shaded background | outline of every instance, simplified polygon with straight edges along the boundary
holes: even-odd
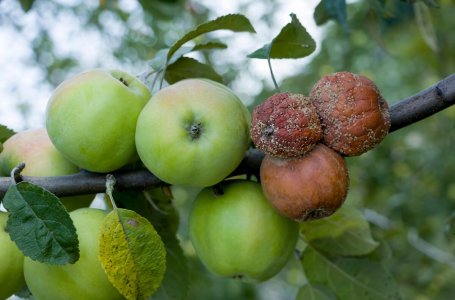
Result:
[[[73,74],[95,67],[120,68],[139,75],[160,48],[167,47],[197,24],[227,13],[241,13],[248,17],[257,31],[256,35],[244,33],[234,35],[222,32],[212,35],[229,44],[229,49],[197,54],[198,58],[210,63],[250,108],[274,93],[266,61],[247,59],[246,55],[270,41],[289,20],[289,13],[296,13],[302,23],[317,42],[317,51],[309,57],[296,61],[276,60],[272,62],[281,90],[307,94],[315,82],[324,74],[344,70],[362,74],[374,80],[390,105],[429,86],[455,71],[455,6],[452,0],[424,1],[432,4],[439,3],[439,8],[428,5],[426,9],[417,9],[418,1],[348,1],[346,19],[339,16],[321,26],[316,25],[312,15],[319,1],[244,0],[226,1],[151,0],[147,1],[82,1],[76,0],[32,1],[2,0],[0,4],[0,123],[17,130],[42,127],[46,102],[51,92],[59,83]],[[376,239],[381,240],[390,253],[387,264],[405,299],[452,299],[455,294],[455,244],[454,240],[455,206],[455,108],[452,107],[425,120],[391,134],[378,148],[359,157],[348,159],[351,181],[347,202],[361,209],[370,223]],[[191,259],[192,283],[188,299],[293,299],[304,279],[296,259],[277,277],[257,286],[217,278],[207,273],[195,257],[187,238],[186,221],[188,208],[195,190],[176,190],[176,202],[181,218],[179,233],[183,248]]]

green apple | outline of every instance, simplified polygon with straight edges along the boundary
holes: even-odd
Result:
[[[6,224],[8,217],[8,213],[0,210],[0,281],[1,285],[0,292],[0,299],[6,299],[25,286],[25,283],[23,273],[23,266],[24,256],[20,250],[17,247],[15,243],[11,241],[9,235],[6,231]]]
[[[59,176],[71,174],[79,172],[79,168],[62,156],[52,143],[45,129],[39,128],[18,132],[7,140],[4,144],[4,149],[0,154],[0,176],[10,176],[10,172],[22,162],[27,165],[21,174],[27,176],[35,176],[39,177],[54,176]],[[83,195],[68,197],[62,197],[62,202],[68,210],[73,210],[82,207],[89,206],[95,196],[91,194],[89,195]]]
[[[24,261],[24,272],[25,280],[29,289],[37,300],[45,300],[49,299],[56,300],[109,300],[124,299],[109,281],[98,258],[99,248],[99,237],[100,229],[107,212],[103,210],[92,208],[81,208],[70,213],[78,234],[80,254],[80,259],[74,264],[60,266],[41,263],[26,257]]]
[[[204,79],[186,79],[165,88],[156,93],[143,109],[138,119],[136,133],[136,144],[139,157],[147,168],[160,179],[171,184],[184,186],[205,187],[218,183],[231,173],[241,162],[250,143],[249,135],[250,113],[238,97],[228,88],[218,83]]]
[[[297,223],[280,215],[266,199],[259,183],[245,180],[228,180],[223,182],[216,188],[204,188],[196,198],[189,219],[189,234],[197,255],[210,271],[223,277],[242,278],[248,281],[258,282],[266,280],[278,273],[288,261],[295,248],[298,236],[299,228]]]
[[[135,77],[125,72],[117,70],[108,70],[96,69],[79,74],[65,81],[59,85],[52,95],[47,106],[46,125],[50,138],[58,150],[68,159],[81,168],[91,171],[101,173],[114,171],[129,163],[136,156],[135,145],[135,136],[136,124],[139,113],[150,98],[151,94],[147,87]]]

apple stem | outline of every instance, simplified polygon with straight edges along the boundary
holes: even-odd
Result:
[[[115,183],[116,185],[116,180],[113,174],[107,174],[106,179],[106,194],[107,194],[112,205],[115,211],[116,210],[118,209],[114,200],[113,194]]]
[[[16,166],[11,172],[11,180],[13,185],[18,184],[16,183],[22,181],[22,178],[20,173],[24,170],[25,166],[26,166],[24,162],[22,162]]]
[[[271,63],[270,55],[272,47],[272,44],[270,44],[269,48],[268,46],[268,51],[267,60],[271,76],[273,83],[277,92],[280,92],[280,89],[277,83],[274,75],[273,70]]]

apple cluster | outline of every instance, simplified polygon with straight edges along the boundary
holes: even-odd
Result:
[[[77,75],[62,82],[52,94],[46,108],[46,127],[19,132],[7,140],[0,155],[0,175],[7,176],[22,161],[27,165],[21,174],[32,176],[58,176],[76,173],[80,171],[107,173],[127,168],[144,167],[163,181],[173,185],[197,187],[201,189],[189,217],[189,231],[196,253],[208,269],[221,276],[239,278],[256,282],[270,278],[282,269],[292,254],[298,238],[298,224],[282,215],[267,201],[259,182],[241,179],[226,179],[240,163],[251,144],[250,134],[251,114],[234,92],[222,84],[206,79],[187,79],[165,87],[154,94],[138,79],[124,71],[95,69]],[[98,232],[106,212],[88,207],[95,195],[61,198],[73,220],[79,237],[81,257],[74,265],[52,266],[25,258],[3,230],[0,239],[8,239],[8,257],[16,257],[17,263],[11,259],[0,262],[0,272],[6,272],[17,280],[0,298],[9,296],[25,284],[37,299],[122,299],[108,279],[97,256]],[[0,220],[4,229],[8,213],[1,213]]]
[[[388,133],[391,123],[387,102],[382,97],[376,85],[366,77],[348,72],[337,72],[323,77],[312,88],[309,96],[289,93],[279,93],[270,97],[254,109],[252,119],[251,136],[256,147],[264,151],[266,155],[261,165],[260,173],[262,188],[267,198],[282,215],[297,221],[317,219],[331,215],[343,204],[347,195],[349,183],[349,176],[344,157],[360,155],[372,149],[381,142]]]

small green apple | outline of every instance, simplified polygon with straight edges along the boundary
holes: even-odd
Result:
[[[59,176],[71,174],[79,172],[79,168],[62,156],[52,143],[45,129],[39,128],[18,132],[7,140],[4,144],[4,149],[0,154],[0,176],[10,176],[10,172],[22,162],[27,165],[21,174],[27,176],[47,177],[48,176]],[[82,207],[89,206],[94,199],[94,195],[83,195],[68,197],[62,197],[61,201],[69,211]]]
[[[250,113],[238,97],[228,88],[218,83],[203,79],[187,79],[176,83],[163,89],[156,93],[143,109],[138,119],[136,134],[136,144],[139,157],[147,168],[160,179],[171,184],[186,186],[205,187],[218,183],[231,173],[241,162],[250,143],[249,135]]]
[[[6,231],[6,224],[8,217],[8,213],[0,210],[0,281],[1,285],[0,292],[0,299],[6,299],[25,286],[25,282],[23,272],[23,266],[24,256],[20,250],[17,247],[15,243],[11,241],[9,235]]]
[[[212,272],[224,277],[243,278],[249,281],[263,281],[269,279],[280,271],[289,259],[296,245],[298,234],[298,224],[291,220],[280,215],[266,199],[259,183],[245,180],[226,180],[219,185],[220,190],[212,188],[205,188],[197,196],[189,218],[189,231],[191,240],[198,256],[206,267]]]
[[[74,264],[60,266],[41,263],[26,257],[24,261],[24,270],[25,280],[29,289],[37,300],[109,300],[124,299],[109,281],[98,258],[99,250],[99,237],[100,229],[107,212],[103,210],[92,208],[81,208],[70,213],[78,234],[80,254],[80,259]]]
[[[120,168],[130,162],[136,156],[135,145],[135,132],[138,115],[151,96],[150,92],[144,84],[133,76],[125,72],[117,70],[106,70],[96,69],[79,74],[65,81],[59,85],[50,98],[47,108],[46,126],[50,137],[57,149],[68,159],[81,168],[91,171],[103,173],[113,171]]]

